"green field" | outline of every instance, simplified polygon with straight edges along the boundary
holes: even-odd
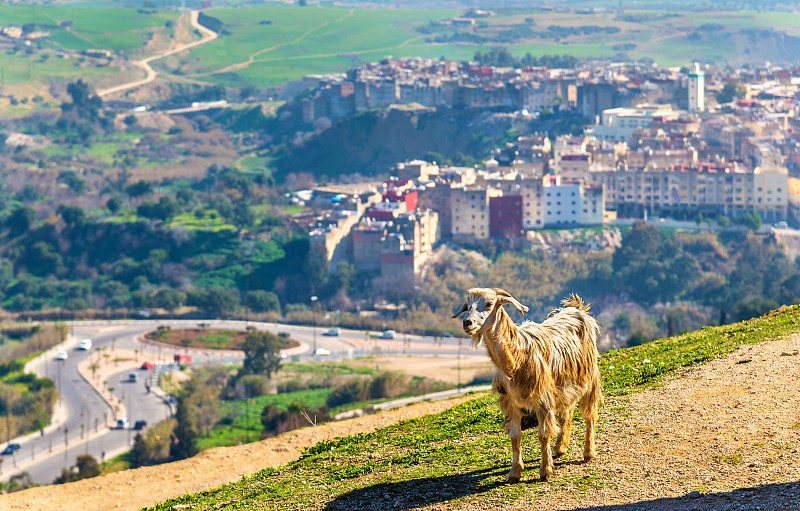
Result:
[[[155,14],[143,14],[132,8],[106,7],[71,5],[7,5],[0,5],[0,18],[3,24],[15,24],[36,23],[39,28],[50,32],[50,40],[56,48],[79,50],[94,48],[117,50],[129,50],[138,49],[146,40],[147,34],[154,30],[163,29],[167,21],[176,20],[181,14],[170,11],[161,11]],[[66,22],[71,22],[70,26],[61,26]]]
[[[155,61],[163,82],[177,79],[235,87],[250,86],[263,89],[314,74],[338,72],[391,55],[395,57],[426,57],[462,60],[497,47],[507,47],[515,56],[570,55],[578,57],[612,57],[621,51],[634,59],[652,59],[663,65],[685,65],[694,60],[735,63],[795,61],[800,53],[795,39],[783,40],[783,35],[800,36],[800,14],[746,11],[668,11],[644,10],[657,4],[651,1],[621,15],[612,10],[593,13],[542,12],[535,9],[498,9],[497,16],[478,19],[473,27],[459,27],[438,23],[463,14],[458,10],[424,9],[354,9],[339,7],[299,7],[273,4],[209,8],[203,13],[222,22],[222,36],[181,56]],[[81,76],[105,88],[121,70],[119,61],[102,68],[92,61],[63,53],[95,48],[112,49],[118,57],[138,58],[158,52],[145,46],[154,36],[163,44],[174,35],[167,22],[178,20],[182,13],[72,4],[68,5],[0,5],[0,19],[9,24],[35,23],[52,34],[28,48],[0,50],[0,68],[3,72],[3,85],[21,88],[13,94],[33,98],[40,88]],[[0,100],[0,112],[25,111],[22,106],[12,110]],[[742,30],[760,33],[742,37]],[[636,45],[631,49],[619,49],[625,43]]]

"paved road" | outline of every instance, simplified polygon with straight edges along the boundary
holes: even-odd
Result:
[[[161,393],[146,391],[145,384],[148,374],[165,369],[176,353],[189,353],[196,365],[211,365],[241,363],[244,354],[236,351],[189,350],[141,342],[140,335],[161,325],[168,325],[173,328],[193,328],[204,322],[209,328],[244,329],[250,326],[275,332],[288,332],[291,337],[301,342],[301,346],[288,351],[287,358],[302,361],[338,360],[371,354],[452,355],[459,353],[466,357],[486,357],[481,350],[468,350],[466,339],[435,339],[398,333],[394,339],[376,339],[377,332],[342,330],[338,336],[323,336],[327,328],[238,321],[187,320],[165,321],[144,320],[111,322],[99,321],[75,322],[70,340],[66,344],[53,349],[29,364],[29,368],[41,376],[52,378],[61,392],[61,399],[54,415],[54,425],[43,430],[43,435],[35,434],[13,440],[23,446],[14,456],[5,456],[1,468],[0,479],[6,480],[13,474],[25,470],[38,482],[48,484],[60,474],[63,468],[74,465],[77,455],[88,453],[99,459],[113,457],[129,449],[135,432],[128,429],[113,429],[115,412],[128,417],[132,424],[137,420],[145,420],[151,425],[171,415],[170,401]],[[114,357],[119,353],[135,354],[135,359],[120,362],[129,366],[106,377],[108,389],[113,387],[113,403],[122,405],[118,411],[78,372],[78,364],[93,356],[95,361],[101,356],[98,348]],[[92,351],[82,351],[76,347],[81,338],[92,338]],[[156,368],[151,371],[133,370],[145,361],[156,362]],[[55,354],[60,350],[68,352],[68,360],[56,361]],[[314,347],[329,350],[331,355],[313,355]],[[132,371],[139,375],[138,382],[128,382],[128,376]]]

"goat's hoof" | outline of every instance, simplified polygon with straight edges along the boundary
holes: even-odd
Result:
[[[508,474],[508,482],[511,483],[516,483],[520,481],[522,472],[524,470],[520,467],[512,467],[512,468]]]
[[[584,453],[584,462],[588,463],[589,462],[593,461],[596,457],[596,453],[594,452],[590,452],[588,453]]]
[[[566,448],[560,449],[556,449],[553,455],[554,458],[558,458],[562,456],[566,453],[567,449]]]
[[[552,475],[552,469],[542,468],[540,468],[540,481],[541,481],[545,482],[549,480]]]

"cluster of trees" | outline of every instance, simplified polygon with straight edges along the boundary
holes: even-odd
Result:
[[[69,468],[63,468],[61,473],[53,482],[53,484],[62,484],[95,477],[99,476],[102,472],[97,461],[92,455],[87,454],[77,455],[76,464]]]
[[[443,390],[444,386],[441,382],[430,381],[418,378],[411,378],[401,372],[391,371],[386,371],[367,377],[353,378],[331,388],[331,392],[326,399],[327,407],[332,408],[345,404],[369,400],[396,397],[401,395],[422,394]]]
[[[0,300],[6,309],[16,311],[59,308],[73,310],[93,308],[128,309],[158,307],[172,311],[182,304],[197,306],[213,314],[223,314],[238,310],[242,302],[253,312],[280,311],[280,301],[296,299],[301,292],[304,301],[317,281],[306,277],[309,248],[308,239],[285,229],[282,219],[275,223],[270,217],[261,218],[263,227],[275,235],[268,241],[246,239],[238,232],[231,230],[176,230],[169,225],[170,218],[188,209],[197,217],[220,215],[239,229],[254,223],[253,208],[247,199],[252,193],[252,182],[237,171],[229,169],[210,174],[211,181],[223,180],[225,190],[235,190],[239,198],[234,201],[224,194],[211,197],[212,202],[199,208],[191,190],[180,189],[173,198],[162,196],[156,201],[142,201],[136,210],[140,217],[158,221],[132,220],[109,223],[108,216],[90,217],[78,206],[61,205],[45,222],[37,223],[35,209],[26,205],[18,206],[0,217],[0,238],[5,241],[0,257]],[[143,197],[151,185],[135,183],[128,187],[130,194]],[[124,219],[118,195],[108,200],[108,209]]]
[[[509,67],[537,67],[560,68],[574,68],[581,62],[576,57],[569,55],[545,55],[536,57],[527,52],[524,56],[518,58],[513,56],[507,48],[495,48],[483,53],[479,51],[473,55],[473,60],[481,65]]]
[[[5,417],[0,423],[0,438],[10,438],[42,428],[49,424],[53,408],[58,396],[53,380],[46,378],[38,378],[34,374],[24,373],[24,357],[47,349],[59,343],[65,338],[66,330],[64,326],[21,325],[4,328],[0,333],[0,344],[4,345],[0,359],[0,417]]]
[[[722,318],[726,321],[738,321],[764,312],[781,304],[800,303],[800,263],[789,260],[773,238],[756,236],[751,231],[686,233],[664,231],[643,223],[637,223],[622,237],[622,246],[613,253],[601,252],[583,254],[569,253],[549,256],[543,252],[528,253],[496,252],[490,243],[481,248],[489,259],[476,252],[451,253],[437,261],[401,322],[419,329],[424,324],[445,331],[452,326],[447,319],[454,306],[460,302],[464,291],[478,282],[487,287],[504,287],[531,308],[528,317],[541,318],[569,292],[578,292],[592,303],[594,309],[601,315],[626,303],[639,307],[656,317],[646,331],[649,337],[668,335],[671,316],[674,333],[716,323]],[[609,321],[608,329],[629,335],[644,326],[616,325]]]
[[[9,493],[21,491],[33,487],[41,486],[40,484],[34,481],[27,471],[22,471],[11,476],[8,481],[0,481],[0,493]]]

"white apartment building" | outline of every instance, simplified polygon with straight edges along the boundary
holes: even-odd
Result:
[[[689,168],[678,166],[673,168],[643,169],[594,173],[587,176],[587,181],[604,185],[607,191],[607,206],[624,214],[638,216],[643,214],[685,217],[700,213],[707,215],[723,215],[734,217],[748,211],[759,213],[766,222],[786,220],[788,201],[788,174],[784,171],[766,171],[759,168],[753,169],[742,168],[734,164],[728,167],[714,167],[707,165]]]
[[[560,176],[544,176],[543,181],[543,198],[544,220],[545,226],[589,225],[598,225],[603,223],[603,219],[605,207],[603,192],[603,187],[599,185],[589,185],[578,182],[561,182]]]
[[[674,119],[678,117],[679,113],[673,109],[671,105],[660,105],[642,104],[632,108],[624,107],[603,110],[601,123],[586,129],[586,133],[592,135],[600,140],[615,141],[628,141],[635,130],[649,127],[655,118],[666,119]]]

